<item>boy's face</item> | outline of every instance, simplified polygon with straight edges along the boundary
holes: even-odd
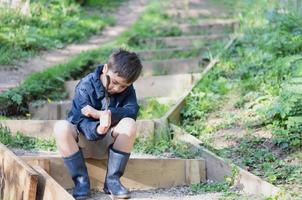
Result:
[[[109,76],[110,80],[109,79],[108,93],[113,94],[120,93],[124,91],[125,89],[131,85],[131,83],[127,83],[127,81],[123,78],[117,75],[119,74],[115,73],[109,69],[109,71],[106,64],[105,67],[103,69],[103,74]]]

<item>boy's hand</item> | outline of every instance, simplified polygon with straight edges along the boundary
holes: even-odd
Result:
[[[81,109],[81,113],[87,117],[91,117],[95,119],[99,119],[100,117],[101,111],[99,111],[95,109],[89,105],[86,106]]]
[[[99,111],[100,115],[99,119],[100,121],[100,125],[98,126],[98,130],[97,130],[99,134],[103,134],[107,133],[107,132],[111,125],[111,111],[109,110],[107,111]]]

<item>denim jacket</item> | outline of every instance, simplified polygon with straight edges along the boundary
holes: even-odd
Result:
[[[72,107],[68,115],[67,120],[73,124],[77,126],[78,130],[84,134],[88,140],[95,140],[100,139],[102,135],[97,134],[96,129],[99,124],[99,120],[86,117],[81,113],[81,109],[87,105],[89,105],[94,108],[98,110],[105,110],[105,89],[100,79],[100,77],[104,65],[99,65],[94,72],[89,74],[80,80],[75,89],[75,94],[72,103]],[[136,120],[139,108],[137,101],[136,94],[132,83],[126,90],[120,93],[111,95],[109,94],[110,99],[109,110],[112,112],[111,123],[112,126],[116,125],[122,118],[128,117]]]

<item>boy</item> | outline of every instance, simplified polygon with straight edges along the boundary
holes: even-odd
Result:
[[[58,121],[53,128],[58,149],[71,176],[75,185],[73,196],[77,199],[82,199],[90,196],[90,183],[83,155],[81,148],[85,149],[85,157],[89,157],[89,150],[94,150],[94,158],[103,157],[108,149],[108,156],[107,171],[104,186],[104,193],[111,194],[113,198],[130,198],[130,191],[120,183],[120,178],[123,174],[128,161],[134,143],[136,131],[135,121],[138,113],[139,108],[134,88],[132,84],[139,76],[142,69],[141,62],[136,54],[122,49],[119,49],[111,54],[107,63],[98,67],[94,72],[89,74],[80,81],[76,87],[71,110],[66,120]]]

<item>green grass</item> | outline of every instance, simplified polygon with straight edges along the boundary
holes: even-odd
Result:
[[[61,64],[37,73],[31,75],[19,86],[6,92],[0,94],[0,115],[8,116],[21,115],[25,116],[28,112],[28,103],[31,102],[41,100],[57,100],[66,98],[66,93],[64,90],[64,81],[72,79],[78,79],[82,77],[93,70],[97,64],[106,62],[113,48],[124,47],[134,49],[128,45],[127,46],[129,36],[135,34],[138,30],[141,35],[150,34],[149,29],[143,30],[146,25],[150,28],[156,23],[159,23],[163,17],[161,13],[156,12],[156,10],[160,4],[156,1],[152,1],[147,7],[140,20],[116,40],[106,44],[95,50],[88,51],[80,54],[70,59],[67,63]],[[150,21],[154,20],[153,24],[148,24]]]
[[[242,25],[243,37],[239,38],[222,57],[219,64],[195,87],[192,93],[188,98],[188,104],[182,113],[183,119],[183,126],[187,131],[201,139],[205,145],[223,157],[229,158],[239,165],[255,174],[276,185],[285,187],[291,197],[297,199],[301,198],[297,188],[301,188],[302,182],[300,177],[302,169],[301,159],[293,161],[292,155],[301,150],[302,140],[301,129],[302,125],[301,114],[302,106],[301,102],[302,98],[298,85],[287,88],[288,83],[297,84],[291,81],[293,76],[298,75],[302,65],[301,58],[302,44],[301,27],[302,22],[301,17],[297,16],[292,13],[276,13],[276,2],[269,5],[260,0],[255,3],[239,1],[240,6],[246,6],[239,15]],[[251,112],[255,115],[240,119],[248,132],[244,138],[230,138],[236,143],[228,148],[218,149],[209,139],[216,130],[208,130],[206,124],[209,114],[218,110],[228,100],[224,98],[228,92],[238,90],[240,96],[235,106],[239,109]],[[272,135],[271,139],[258,136],[250,136],[260,128],[269,131]],[[233,87],[229,88],[224,86],[233,81]],[[225,84],[219,84],[219,79],[225,80]]]
[[[152,99],[148,99],[146,103],[142,105],[141,105],[138,116],[139,119],[156,119],[162,117],[168,110],[170,106],[167,104],[163,104],[159,103],[156,99],[150,98]]]
[[[163,8],[162,9],[162,4],[170,3],[170,1],[166,2],[152,1],[147,7],[145,12],[136,23],[132,26],[130,30],[124,33],[118,40],[120,43],[124,43],[132,48],[141,49],[148,49],[149,47],[144,43],[144,39],[149,39],[154,37],[165,36],[177,36],[181,35],[181,31],[179,29],[175,24],[171,23],[172,19],[166,15]]]
[[[206,131],[205,126],[205,122],[207,118],[208,114],[218,109],[224,101],[224,96],[228,93],[232,86],[228,78],[229,77],[224,76],[226,70],[220,69],[216,67],[206,75],[194,88],[191,95],[187,99],[187,106],[183,109],[181,113],[182,117],[182,123],[184,128],[190,133],[198,137],[202,135]]]
[[[36,54],[42,50],[46,50],[65,47],[65,44],[83,41],[94,34],[98,34],[107,26],[114,24],[114,19],[109,16],[110,6],[114,8],[120,3],[116,0],[114,5],[104,3],[102,4],[103,8],[102,12],[94,10],[94,11],[90,8],[84,7],[66,0],[60,1],[58,0],[33,1],[30,5],[31,16],[24,16],[13,10],[1,8],[0,11],[0,65],[7,64],[13,64],[21,58],[32,56]],[[90,9],[88,14],[86,10]]]
[[[158,156],[164,156],[172,158],[180,158],[189,159],[198,158],[200,153],[196,151],[194,153],[190,147],[190,146],[184,143],[176,141],[171,139],[171,133],[162,133],[162,137],[159,139],[153,136],[145,138],[136,138],[136,140],[134,144],[134,152],[148,154]]]
[[[35,73],[31,75],[19,86],[6,92],[0,94],[0,104],[1,102],[0,111],[1,115],[9,116],[16,115],[25,115],[28,111],[28,103],[33,101],[40,100],[53,100],[64,99],[67,95],[64,88],[64,84],[65,80],[73,79],[77,79],[90,72],[91,72],[98,63],[104,62],[107,58],[112,49],[105,46],[100,49],[83,53],[65,64],[61,64],[41,72]]]
[[[114,11],[115,8],[121,5],[121,3],[125,3],[129,1],[127,0],[85,0],[84,5],[85,6],[91,7],[95,7],[99,10],[100,9],[103,11]]]
[[[229,186],[228,183],[224,182],[221,182],[217,183],[203,183],[195,184],[191,185],[191,192],[195,194],[202,193],[207,193],[212,192],[210,193],[217,192],[227,192],[229,190]]]
[[[39,150],[52,151],[56,151],[56,144],[54,139],[50,139],[48,140],[44,139],[40,139],[26,136],[21,133],[18,132],[17,134],[13,136],[8,128],[5,127],[0,124],[0,142],[5,145],[11,148],[17,148],[27,150]]]
[[[66,63],[54,66],[41,72],[32,74],[21,84],[17,87],[6,92],[0,94],[0,115],[8,116],[25,115],[28,113],[28,104],[31,102],[41,100],[55,100],[64,99],[67,95],[64,91],[64,81],[72,79],[78,79],[82,77],[93,70],[96,65],[100,63],[105,63],[113,48],[125,47],[131,50],[139,48],[151,48],[143,44],[143,39],[144,39],[156,36],[168,36],[179,35],[180,33],[173,28],[172,19],[165,15],[164,11],[161,8],[161,3],[157,1],[151,1],[147,6],[146,10],[135,24],[127,31],[112,42],[104,45],[98,49],[82,53],[72,58]],[[137,41],[142,43],[133,42],[133,38],[139,39]],[[56,6],[60,9],[60,5],[64,3],[63,1]],[[75,6],[77,9],[81,9],[76,4]],[[208,53],[205,57],[211,57]],[[166,72],[159,71],[160,75],[161,74]],[[220,50],[218,46],[215,50]],[[52,31],[49,28],[47,30]]]

